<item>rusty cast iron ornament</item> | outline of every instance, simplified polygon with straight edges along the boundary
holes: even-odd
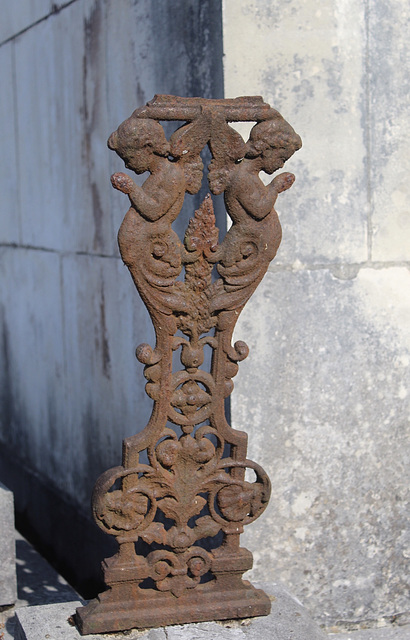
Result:
[[[216,100],[159,96],[135,112],[110,137],[107,145],[123,159],[127,168],[138,174],[151,173],[141,188],[125,173],[115,173],[111,179],[113,187],[128,195],[131,204],[117,235],[121,255],[151,316],[156,334],[155,349],[144,343],[137,348],[137,359],[145,365],[146,392],[154,402],[151,418],[143,431],[124,440],[123,465],[106,471],[96,482],[93,498],[93,516],[102,530],[116,537],[120,551],[102,564],[108,589],[76,613],[77,624],[83,634],[210,620],[266,615],[271,609],[266,594],[241,578],[252,565],[252,553],[238,545],[243,526],[255,520],[266,508],[270,494],[270,482],[262,467],[246,458],[248,436],[227,424],[223,402],[231,394],[239,362],[248,355],[247,345],[240,340],[231,345],[233,329],[240,313],[264,275],[279,246],[282,231],[274,205],[279,193],[292,186],[294,175],[282,172],[265,187],[258,172],[275,173],[301,146],[301,139],[279,113],[258,97]],[[196,194],[202,185],[203,165],[199,152],[208,144],[212,155],[208,175],[211,193],[222,194],[233,225],[219,245],[211,196],[207,195],[187,227],[183,244],[171,227],[180,212],[186,192]],[[247,142],[227,123],[236,121],[255,121]],[[182,126],[167,141],[160,120],[183,121]],[[210,373],[202,367],[205,347],[213,350]],[[135,551],[137,539],[149,544],[149,551],[142,556]],[[182,367],[173,371],[173,353],[177,351]],[[254,471],[254,482],[244,480],[247,467]],[[211,277],[215,266],[218,278]]]

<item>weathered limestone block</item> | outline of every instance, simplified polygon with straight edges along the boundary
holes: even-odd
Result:
[[[17,589],[15,559],[15,538],[14,515],[14,500],[12,492],[0,483],[0,606],[5,606],[14,604],[17,598]]]
[[[288,170],[296,174],[295,187],[289,193],[285,208],[277,208],[283,228],[283,240],[275,265],[293,263],[296,259],[303,263],[360,262],[366,259],[367,216],[366,211],[366,151],[362,126],[365,108],[364,73],[365,22],[363,5],[352,0],[342,3],[325,0],[318,9],[314,3],[291,0],[283,4],[270,1],[224,0],[224,60],[226,96],[247,94],[262,95],[287,118],[292,118],[292,123],[303,139],[303,148],[287,164]]]
[[[17,205],[18,199],[18,174],[15,133],[15,101],[12,91],[1,90],[0,95],[0,138],[2,142],[3,149],[7,149],[7,153],[0,153],[0,176],[7,176],[2,185],[2,209],[0,231],[0,243],[17,243],[19,239],[19,210]],[[0,73],[3,87],[13,87],[13,59],[11,46],[2,46],[0,50]]]
[[[373,150],[370,176],[373,198],[371,240],[373,261],[408,261],[410,257],[410,244],[409,240],[410,228],[410,192],[408,182],[410,163],[408,148],[410,132],[410,124],[408,116],[408,90],[405,73],[410,59],[410,50],[405,25],[409,23],[409,15],[403,12],[403,6],[400,0],[392,0],[387,3],[379,2],[372,3],[371,18],[369,22],[369,66],[371,73],[369,88],[369,106],[371,114],[371,124],[370,137]]]
[[[252,308],[244,310],[235,334],[236,339],[247,336],[252,357],[244,362],[236,380],[232,411],[235,425],[249,432],[249,456],[258,459],[271,476],[274,493],[265,516],[243,539],[257,550],[250,579],[260,580],[278,577],[298,596],[315,617],[328,623],[393,617],[410,609],[407,589],[409,553],[408,523],[409,495],[408,471],[409,467],[408,438],[410,407],[410,273],[405,267],[378,269],[365,268],[344,275],[339,269],[268,273],[252,300]]]
[[[237,339],[254,332],[249,344],[251,357],[242,365],[232,400],[233,424],[248,431],[252,457],[263,462],[277,490],[264,519],[254,526],[251,543],[262,550],[256,554],[252,578],[266,578],[270,572],[290,586],[314,614],[327,622],[387,619],[409,610],[408,457],[410,364],[409,192],[409,137],[407,65],[409,45],[404,26],[410,17],[399,0],[362,3],[334,0],[276,3],[271,0],[224,0],[224,62],[226,95],[262,94],[292,122],[304,140],[304,147],[286,166],[298,176],[283,209],[278,208],[284,238],[274,266],[255,295],[251,314],[245,309],[236,332]],[[269,536],[270,551],[262,552]]]

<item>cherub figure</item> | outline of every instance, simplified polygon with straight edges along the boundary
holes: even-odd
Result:
[[[300,138],[293,129],[278,113],[275,118],[258,123],[252,128],[248,142],[244,144],[242,138],[230,127],[232,142],[229,159],[218,145],[218,141],[222,136],[215,133],[218,137],[211,141],[211,148],[214,158],[209,168],[209,181],[212,192],[217,194],[223,191],[226,208],[233,223],[224,240],[218,253],[219,262],[217,269],[223,280],[224,290],[232,293],[228,309],[244,305],[261,280],[270,262],[275,256],[281,240],[281,226],[274,207],[278,194],[292,186],[295,178],[292,173],[283,173],[277,176],[266,186],[260,178],[259,173],[263,171],[270,175],[283,166],[286,162],[301,145]],[[225,122],[225,140],[228,136],[227,130],[228,126]],[[237,160],[233,160],[235,153]]]
[[[170,144],[166,139],[162,126],[154,120],[139,118],[132,115],[109,137],[108,146],[124,160],[125,166],[139,175],[147,171],[151,174],[140,187],[126,173],[115,173],[111,179],[113,187],[128,195],[131,206],[124,219],[118,234],[119,247],[124,262],[128,267],[143,299],[164,313],[170,314],[173,310],[184,307],[184,301],[175,281],[182,269],[182,257],[184,249],[178,237],[171,227],[172,222],[176,219],[181,209],[186,191],[196,193],[201,187],[203,165],[198,152],[186,145],[182,150],[180,158],[170,157],[171,146],[177,146],[178,132],[174,134]],[[168,295],[167,299],[160,293],[165,291]],[[184,142],[190,142],[185,135]]]

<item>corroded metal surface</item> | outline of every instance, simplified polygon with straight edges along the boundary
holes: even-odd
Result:
[[[135,112],[110,137],[108,144],[124,161],[127,168],[138,174],[151,173],[141,188],[125,173],[115,173],[111,179],[113,187],[128,195],[131,204],[118,234],[120,253],[151,316],[156,334],[156,347],[140,344],[135,355],[145,365],[146,391],[155,404],[148,424],[142,432],[124,440],[123,464],[104,473],[97,482],[93,497],[93,513],[98,526],[118,539],[119,552],[102,563],[108,589],[88,605],[77,611],[77,622],[83,634],[206,620],[268,615],[271,606],[268,597],[240,577],[252,564],[252,554],[238,545],[243,526],[255,520],[265,509],[270,496],[270,482],[262,467],[246,458],[247,435],[228,425],[223,404],[232,391],[238,363],[249,354],[244,341],[230,342],[239,314],[264,275],[280,244],[281,228],[274,206],[278,194],[293,185],[294,175],[282,172],[265,187],[258,172],[275,173],[302,144],[299,137],[284,119],[258,96],[224,100],[187,99],[170,96],[159,96]],[[219,245],[211,196],[207,195],[187,227],[183,244],[171,227],[181,209],[186,194],[200,191],[204,167],[199,153],[208,143],[212,156],[207,178],[213,194],[222,194],[233,225]],[[247,143],[227,122],[256,121]],[[167,140],[159,120],[177,120],[185,123]],[[135,543],[139,539],[151,545],[145,556],[136,553]],[[212,349],[211,371],[202,368],[205,348]],[[173,371],[173,353],[178,352],[181,366]],[[253,470],[254,481],[245,480],[245,469]],[[144,451],[148,462],[139,460]]]

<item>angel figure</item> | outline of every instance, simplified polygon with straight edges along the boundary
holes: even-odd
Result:
[[[138,174],[151,173],[140,187],[126,173],[116,173],[110,178],[114,188],[128,195],[131,205],[117,234],[122,259],[128,267],[144,301],[164,313],[171,314],[172,310],[184,308],[185,304],[176,280],[182,268],[182,256],[185,249],[171,226],[182,208],[185,192],[196,193],[201,187],[203,165],[197,149],[189,146],[189,136],[186,132],[187,125],[173,134],[169,143],[161,126],[156,120],[140,118],[132,115],[109,137],[108,146],[124,160],[125,166]],[[184,150],[179,143],[183,136],[185,146]],[[173,145],[177,150],[171,157]]]
[[[217,269],[222,278],[224,290],[231,293],[227,308],[233,309],[244,305],[263,277],[270,262],[275,256],[281,240],[281,226],[274,207],[278,194],[291,187],[295,179],[293,174],[285,172],[277,176],[266,186],[259,177],[261,170],[270,175],[280,168],[301,146],[300,138],[293,129],[278,113],[274,118],[257,123],[252,129],[246,145],[239,135],[225,123],[223,127],[225,140],[231,137],[231,148],[229,158],[219,144],[222,134],[217,134],[210,144],[213,156],[208,175],[211,189],[215,194],[224,192],[224,199],[227,211],[232,221],[232,225],[225,237],[218,253],[219,262]],[[218,298],[214,304],[219,305]]]

